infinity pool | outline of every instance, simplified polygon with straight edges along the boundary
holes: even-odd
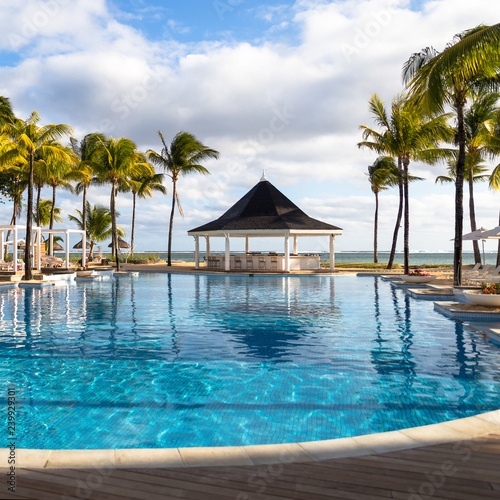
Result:
[[[0,369],[4,398],[4,418],[6,423],[8,387],[15,390],[17,404],[17,446],[21,448],[69,449],[148,448],[266,444],[328,439],[413,427],[468,416],[500,408],[500,349],[472,330],[433,311],[433,302],[413,300],[377,278],[346,276],[238,276],[191,274],[144,274],[139,277],[120,277],[96,283],[76,283],[37,290],[16,289],[0,292]]]

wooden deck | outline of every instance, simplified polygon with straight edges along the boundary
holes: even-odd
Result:
[[[131,499],[160,500],[181,498],[195,500],[226,500],[342,499],[365,500],[390,499],[421,500],[475,500],[500,498],[500,434],[491,434],[471,441],[430,446],[401,451],[355,458],[347,458],[308,463],[231,467],[217,467],[138,469],[54,469],[48,470],[20,469],[16,470],[16,494],[10,493],[4,479],[0,486],[0,498],[51,500],[94,499],[112,500]],[[0,469],[2,477],[6,479],[7,469]]]

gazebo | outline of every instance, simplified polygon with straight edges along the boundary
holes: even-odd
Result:
[[[195,240],[195,266],[199,269],[200,253],[199,238],[205,236],[207,260],[209,264],[214,258],[210,256],[210,237],[225,237],[225,255],[214,265],[226,270],[241,269],[281,270],[287,272],[294,269],[319,269],[319,257],[313,259],[298,255],[298,236],[330,236],[330,269],[334,269],[334,237],[342,234],[342,229],[327,223],[312,218],[307,215],[282,193],[263,175],[262,179],[245,195],[218,219],[188,231]],[[249,252],[249,237],[284,237],[284,252],[282,256],[272,252],[268,257]],[[230,251],[230,237],[245,237],[245,257],[231,256]],[[293,253],[290,252],[290,237],[293,237]]]

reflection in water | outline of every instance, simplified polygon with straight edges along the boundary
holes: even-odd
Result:
[[[405,375],[406,387],[411,388],[413,379],[416,375],[416,365],[411,350],[413,343],[413,339],[411,319],[411,300],[408,295],[403,294],[403,306],[400,302],[399,292],[392,288],[392,300],[394,313],[392,317],[387,315],[383,316],[381,310],[379,288],[379,278],[374,278],[374,286],[375,322],[376,326],[375,333],[375,342],[376,348],[372,350],[372,362],[379,374],[392,374],[401,373]],[[393,335],[397,331],[397,336]],[[387,333],[387,338],[383,337]]]

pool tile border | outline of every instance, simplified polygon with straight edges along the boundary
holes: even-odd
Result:
[[[268,445],[224,447],[150,449],[82,450],[53,450],[19,449],[15,450],[16,467],[23,468],[56,469],[61,468],[141,468],[160,467],[179,468],[209,466],[247,466],[278,463],[292,463],[311,462],[339,458],[356,457],[415,448],[435,444],[466,441],[486,434],[500,432],[500,409],[471,417],[418,427],[346,438],[319,441]],[[9,448],[0,449],[0,467],[10,467],[9,460],[12,456]]]

